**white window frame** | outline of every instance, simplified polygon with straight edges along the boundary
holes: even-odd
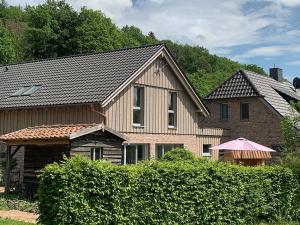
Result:
[[[212,145],[210,144],[203,144],[202,149],[202,156],[205,157],[211,158],[212,156],[212,151],[213,150],[209,149],[209,153],[204,153],[204,145],[209,145],[210,147],[208,148],[211,148]]]
[[[137,164],[139,162],[138,159],[138,146],[144,146],[145,150],[148,154],[148,159],[142,159],[145,160],[149,160],[150,156],[149,158],[149,144],[142,143],[140,144],[124,144],[123,149],[123,165],[126,165],[127,158],[126,154],[127,156],[127,146],[135,146],[134,150],[135,152],[135,163],[133,164]]]
[[[173,107],[173,109],[169,109],[169,105],[170,103],[168,101],[168,123],[168,128],[172,129],[176,128],[177,118],[176,119],[177,115],[177,111],[176,113],[177,107],[177,92],[171,91],[169,92],[168,93],[168,100],[169,101],[170,98],[171,100],[170,96],[174,95],[175,97],[173,104],[174,104]],[[172,114],[173,114],[174,118],[174,125],[170,125],[169,122],[169,115]]]
[[[173,149],[177,147],[178,145],[182,145],[183,148],[184,146],[184,144],[175,144],[169,143],[165,143],[163,144],[156,144],[155,149],[156,158],[158,158],[157,155],[157,146],[160,146],[158,145],[162,146],[162,158],[164,156],[165,152],[165,146],[167,145],[171,145],[172,146],[171,149]]]
[[[133,89],[133,103],[132,120],[134,117],[134,111],[137,110],[139,111],[140,115],[141,122],[139,123],[134,123],[134,120],[133,123],[133,127],[143,127],[143,118],[142,118],[144,114],[142,111],[143,110],[141,106],[142,105],[144,105],[144,88],[140,86],[134,86]],[[136,88],[139,88],[140,90],[140,106],[135,106],[134,103],[135,93],[134,89]]]
[[[94,147],[90,149],[91,155],[91,159],[92,161],[101,160],[103,157],[103,149],[100,147]],[[99,154],[100,158],[98,159],[96,159],[96,149],[99,149],[100,153]]]

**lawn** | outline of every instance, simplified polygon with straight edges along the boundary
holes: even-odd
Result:
[[[13,220],[7,219],[0,219],[0,224],[3,225],[34,225],[31,223],[21,222]]]

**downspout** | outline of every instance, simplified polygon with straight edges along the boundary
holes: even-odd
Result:
[[[96,113],[102,116],[104,120],[103,119],[103,124],[106,125],[107,123],[107,119],[106,115],[102,112],[96,110],[94,104],[91,103],[90,105],[92,112]],[[99,104],[101,109],[102,109],[101,104]]]

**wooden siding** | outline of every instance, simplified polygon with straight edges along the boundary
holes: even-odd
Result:
[[[55,107],[33,108],[22,109],[0,110],[0,134],[3,134],[18,130],[25,128],[30,127],[41,125],[66,124],[82,124],[99,123],[103,121],[103,117],[97,113],[93,111],[90,105],[80,105],[76,106],[65,106]],[[95,106],[95,110],[100,110],[100,106],[96,107]]]
[[[123,133],[140,133],[163,134],[196,134],[197,132],[200,113],[196,112],[197,109],[191,98],[189,97],[181,84],[164,60],[156,60],[133,82],[114,99],[105,109],[106,115],[108,119],[107,122],[108,127]],[[138,85],[144,87],[144,123],[143,127],[133,127],[133,117],[132,113],[133,109],[133,86]],[[176,129],[168,129],[168,95],[169,91],[173,91],[177,92],[177,116]]]

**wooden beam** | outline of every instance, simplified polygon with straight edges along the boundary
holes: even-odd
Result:
[[[11,157],[12,159],[14,155],[20,150],[21,146],[20,144],[18,147],[17,145],[17,147],[11,155]]]
[[[7,146],[6,162],[6,166],[5,181],[5,192],[7,195],[10,191],[10,169],[11,153],[11,146]]]
[[[7,142],[7,145],[11,146],[15,145],[16,146],[23,145],[21,146],[32,145],[38,145],[42,146],[51,145],[60,145],[69,144],[69,140],[63,139],[50,139],[48,140],[12,140]]]

